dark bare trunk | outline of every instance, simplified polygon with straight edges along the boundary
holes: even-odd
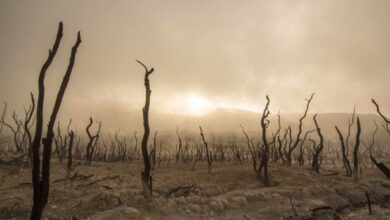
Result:
[[[144,170],[141,174],[142,180],[142,185],[143,193],[145,198],[151,198],[152,194],[152,178],[150,173],[151,169],[151,164],[148,152],[148,139],[150,134],[149,121],[149,112],[151,91],[150,87],[149,76],[153,73],[154,69],[152,68],[149,70],[142,62],[138,61],[137,62],[139,63],[143,66],[145,70],[144,83],[146,91],[146,96],[145,105],[143,109],[143,119],[144,133],[141,144],[144,164]]]
[[[56,40],[54,44],[53,49],[49,51],[49,56],[41,70],[38,81],[38,87],[39,91],[38,95],[36,127],[35,134],[32,146],[33,160],[32,176],[33,188],[33,204],[30,219],[35,220],[41,219],[45,205],[47,204],[50,187],[50,169],[51,151],[54,134],[53,129],[56,119],[59,110],[71,75],[74,64],[74,62],[78,47],[81,42],[80,33],[78,33],[77,40],[72,49],[70,61],[59,90],[56,99],[48,125],[46,138],[42,140],[44,148],[43,153],[42,164],[40,160],[40,150],[42,136],[43,118],[43,108],[45,92],[44,83],[46,72],[55,56],[59,46],[63,33],[62,22],[60,22]],[[42,171],[40,169],[42,165]]]

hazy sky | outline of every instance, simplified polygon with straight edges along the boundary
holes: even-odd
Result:
[[[42,64],[46,60],[49,49],[53,44],[59,21],[64,21],[64,36],[57,56],[47,74],[48,101],[53,99],[66,68],[71,47],[76,39],[77,30],[81,30],[82,40],[72,77],[63,105],[63,114],[77,114],[81,112],[108,111],[125,113],[133,109],[140,110],[144,103],[143,69],[134,61],[139,58],[147,65],[155,68],[155,73],[151,76],[152,90],[152,111],[177,112],[192,114],[202,113],[214,107],[237,108],[256,111],[261,109],[265,101],[265,95],[269,94],[272,102],[271,109],[286,112],[302,111],[305,104],[303,99],[315,91],[312,112],[351,112],[355,103],[360,113],[375,113],[369,98],[375,97],[386,113],[390,111],[389,95],[390,91],[390,1],[361,0],[341,1],[272,1],[182,0],[146,1],[70,0],[62,1],[0,0],[0,100],[8,102],[11,107],[18,108],[29,103],[28,94],[31,90],[37,95],[37,77]]]

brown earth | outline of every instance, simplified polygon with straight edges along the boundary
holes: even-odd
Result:
[[[357,182],[345,176],[342,168],[322,168],[320,175],[314,175],[308,168],[295,166],[289,168],[271,164],[270,177],[276,186],[266,188],[257,180],[250,163],[241,165],[235,162],[214,162],[212,173],[207,175],[207,164],[201,162],[197,164],[195,171],[191,171],[192,163],[183,163],[159,164],[153,172],[153,182],[154,192],[152,200],[144,200],[141,190],[140,174],[142,166],[142,161],[107,163],[93,163],[90,167],[79,164],[72,173],[68,175],[64,165],[60,165],[57,161],[52,161],[51,180],[52,180],[49,203],[46,207],[44,215],[46,219],[98,219],[102,220],[115,219],[274,219],[390,219],[390,181],[385,179],[380,172],[373,168],[364,168],[362,178]],[[27,219],[30,211],[32,196],[30,169],[22,169],[12,166],[0,166],[0,219]],[[369,216],[365,192],[368,192],[372,203],[373,214]],[[166,194],[172,189],[181,186],[189,187],[189,190],[181,189],[167,197]]]

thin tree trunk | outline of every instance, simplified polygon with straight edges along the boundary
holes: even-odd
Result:
[[[72,152],[74,137],[74,132],[72,131],[70,131],[69,136],[70,138],[68,150],[68,163],[67,165],[68,171],[69,173],[72,169]]]
[[[72,71],[74,64],[74,62],[78,47],[81,42],[80,32],[78,33],[77,40],[72,49],[69,64],[59,89],[48,125],[46,137],[42,140],[44,148],[43,152],[42,165],[40,159],[40,149],[42,134],[43,120],[44,88],[44,81],[47,70],[55,56],[59,46],[63,33],[63,27],[62,22],[60,22],[55,43],[52,50],[49,51],[49,56],[42,68],[39,76],[38,83],[39,95],[38,93],[37,114],[36,127],[34,139],[32,147],[33,153],[33,167],[32,171],[33,193],[33,203],[30,218],[32,220],[37,220],[41,219],[45,205],[47,204],[50,187],[50,170],[51,150],[54,134],[53,128],[56,120],[57,115],[61,105]],[[40,170],[41,164],[42,166],[42,173]]]
[[[357,131],[355,145],[353,155],[354,153],[353,163],[354,161],[354,173],[353,171],[355,181],[357,181],[359,175],[358,170],[358,152],[360,144],[360,138],[361,130],[361,126],[359,117],[357,117]]]
[[[145,198],[151,198],[152,194],[152,178],[150,173],[151,169],[151,164],[148,152],[148,139],[150,134],[149,121],[149,112],[151,91],[150,87],[149,76],[153,73],[154,69],[152,67],[149,71],[148,69],[142,62],[138,61],[137,62],[143,66],[145,70],[144,83],[146,91],[146,96],[145,105],[143,109],[143,119],[144,133],[141,144],[144,164],[144,171],[141,172],[142,183],[143,193]]]

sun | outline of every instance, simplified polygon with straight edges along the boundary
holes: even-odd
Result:
[[[217,104],[212,101],[204,96],[197,92],[189,92],[185,93],[181,93],[173,95],[167,100],[162,104],[161,109],[166,112],[172,114],[199,116],[211,113],[212,112],[217,109]]]
[[[167,113],[172,114],[185,115],[200,116],[204,115],[209,114],[219,109],[234,110],[240,110],[254,112],[259,112],[260,107],[253,103],[249,102],[244,102],[247,100],[230,100],[214,97],[211,99],[206,96],[202,95],[202,93],[192,91],[190,92],[179,93],[169,96],[169,99],[165,99],[164,102],[160,103],[160,110]]]
[[[190,93],[186,99],[186,113],[192,115],[203,115],[209,113],[215,109],[214,105],[208,100],[200,95],[196,93]]]

